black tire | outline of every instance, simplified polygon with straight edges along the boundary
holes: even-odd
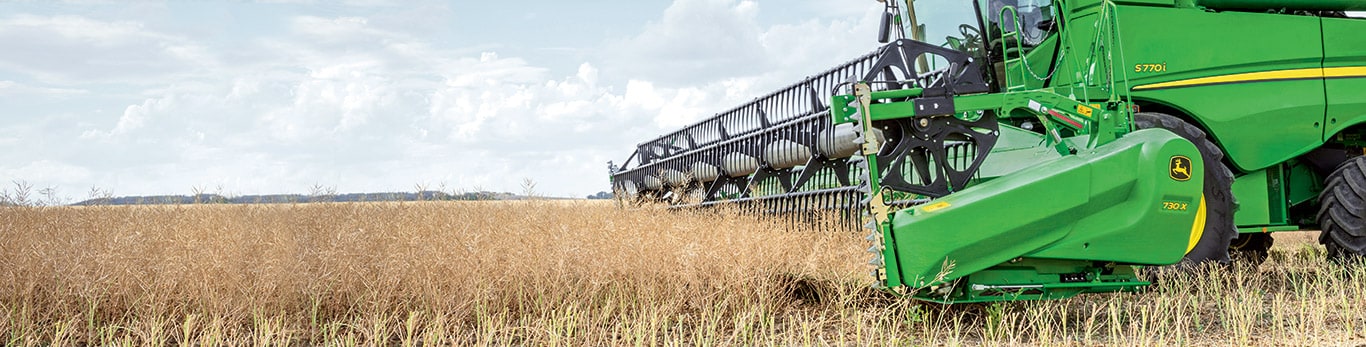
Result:
[[[1236,261],[1246,263],[1254,267],[1258,266],[1266,260],[1270,249],[1274,243],[1274,239],[1270,233],[1240,233],[1232,241],[1229,248],[1231,257]]]
[[[1206,207],[1206,225],[1197,244],[1183,257],[1182,264],[1189,265],[1207,262],[1230,264],[1229,249],[1230,242],[1237,234],[1233,220],[1234,198],[1231,191],[1233,176],[1231,171],[1222,161],[1224,154],[1206,135],[1201,129],[1179,118],[1167,114],[1146,112],[1134,114],[1134,128],[1141,129],[1159,128],[1168,130],[1193,143],[1200,152],[1204,166],[1204,199]]]
[[[1366,156],[1359,156],[1347,160],[1328,176],[1325,186],[1319,197],[1320,209],[1317,217],[1322,231],[1318,242],[1325,245],[1329,258],[1335,260],[1360,259],[1366,252],[1366,197]]]

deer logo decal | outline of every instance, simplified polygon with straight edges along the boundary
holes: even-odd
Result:
[[[1170,160],[1169,172],[1171,179],[1178,181],[1186,181],[1190,179],[1192,175],[1191,171],[1192,163],[1188,157],[1182,156],[1173,156]]]

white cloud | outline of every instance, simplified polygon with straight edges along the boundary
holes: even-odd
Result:
[[[622,128],[606,124],[626,114],[644,114],[607,87],[596,86],[596,68],[587,62],[572,74],[557,78],[516,58],[503,58],[493,51],[462,57],[404,36],[371,29],[368,35],[357,35],[350,30],[299,31],[297,36],[262,41],[262,45],[292,47],[266,63],[232,67],[250,73],[209,83],[173,85],[156,89],[151,97],[129,106],[109,128],[86,130],[84,140],[91,145],[98,143],[111,152],[149,150],[136,144],[148,140],[154,146],[179,152],[170,157],[125,168],[106,169],[119,189],[146,190],[152,185],[177,187],[221,185],[248,192],[280,191],[282,187],[304,187],[320,181],[359,190],[405,189],[414,182],[447,182],[452,186],[482,185],[507,190],[512,177],[536,177],[562,170],[549,166],[568,151],[612,147],[593,142],[623,138],[592,133]],[[605,158],[592,164],[596,188],[555,177],[543,179],[585,194],[605,189]],[[337,51],[338,47],[372,45],[376,36],[385,38],[384,45],[418,48],[401,55],[368,51]],[[135,171],[148,172],[145,183],[132,183],[129,179]],[[317,34],[350,36],[318,40]],[[344,25],[364,25],[363,21],[343,20]],[[434,60],[438,64],[410,64]],[[647,106],[658,110],[662,103]]]
[[[761,79],[761,86],[774,88],[794,82],[803,76],[819,72],[873,50],[876,46],[874,39],[881,9],[876,6],[843,6],[860,9],[857,16],[830,18],[800,19],[773,25],[761,25],[758,16],[761,7],[756,2],[728,0],[677,0],[667,9],[660,20],[651,22],[635,37],[609,43],[605,60],[612,64],[611,72],[617,76],[648,80],[670,86],[692,86],[729,80]]]
[[[110,134],[124,134],[139,129],[146,123],[150,113],[165,110],[163,99],[149,99],[140,105],[130,105],[125,111]]]
[[[605,59],[623,75],[674,85],[690,85],[701,81],[756,75],[773,58],[765,55],[759,40],[762,29],[758,26],[756,16],[759,5],[748,1],[738,2],[731,0],[680,0],[672,3],[659,20],[650,22],[637,36],[609,44]]]
[[[42,179],[40,187],[62,186],[71,187],[79,187],[88,182],[92,175],[87,168],[67,163],[49,160],[38,160],[15,167],[0,167],[0,177],[22,178],[27,177]]]
[[[16,15],[0,20],[0,41],[5,43],[5,53],[0,55],[0,67],[25,73],[45,83],[59,84],[116,82],[134,84],[147,84],[167,77],[184,74],[212,67],[215,63],[206,49],[183,38],[147,30],[142,23],[129,21],[104,21],[78,16],[50,16]]]
[[[579,79],[581,81],[585,82],[587,85],[592,86],[596,85],[598,77],[598,70],[589,63],[584,63],[580,65],[580,66],[576,75]]]
[[[677,0],[666,10],[660,20],[650,22],[639,35],[626,39],[609,42],[603,59],[609,63],[603,70],[608,79],[627,79],[626,94],[662,107],[652,119],[661,128],[671,128],[689,124],[810,76],[869,52],[877,47],[874,37],[882,8],[875,6],[860,6],[856,16],[799,20],[788,23],[761,25],[758,16],[761,7],[755,2],[728,0]]]
[[[96,94],[121,101],[107,112],[73,111],[79,122],[64,122],[51,112],[40,121],[44,126],[2,127],[5,132],[39,129],[41,136],[0,139],[0,147],[50,137],[53,148],[32,152],[0,151],[0,175],[33,180],[58,171],[71,173],[50,180],[68,187],[100,186],[121,194],[187,193],[190,187],[219,186],[236,193],[299,192],[314,184],[336,185],[342,191],[404,190],[416,183],[444,183],[449,187],[516,191],[522,177],[535,179],[544,193],[583,195],[607,189],[606,161],[625,159],[634,144],[698,120],[870,50],[875,15],[812,20],[776,25],[760,25],[758,3],[745,1],[678,0],[634,37],[602,40],[606,56],[589,58],[564,71],[548,69],[502,49],[476,50],[384,25],[373,17],[302,15],[287,19],[278,31],[225,47],[155,30],[141,23],[66,16],[15,16],[0,21],[0,45],[23,47],[29,54],[0,54],[0,72],[24,73],[50,85],[27,89]],[[107,64],[80,58],[91,55],[118,57]],[[19,82],[0,82],[0,93],[22,88]],[[110,97],[106,87],[111,84],[128,90]],[[74,123],[70,130],[43,130]],[[39,59],[43,55],[56,55],[55,63]]]
[[[11,81],[0,80],[0,96],[11,97],[45,96],[50,97],[63,97],[76,96],[89,93],[89,91],[84,89],[70,88],[59,88],[35,86]]]
[[[392,36],[392,34],[383,31],[368,27],[368,20],[360,17],[325,18],[310,16],[296,17],[292,22],[292,30],[297,34],[302,34],[313,38],[336,42],[337,41],[366,40]]]

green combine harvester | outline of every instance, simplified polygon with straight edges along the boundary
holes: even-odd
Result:
[[[953,303],[1066,298],[1080,293],[1134,290],[1149,283],[1135,274],[1135,267],[1208,262],[1230,263],[1230,259],[1263,260],[1276,231],[1320,229],[1331,258],[1366,256],[1366,56],[1366,20],[1347,17],[1347,12],[1366,10],[1364,0],[962,0],[885,1],[880,49],[679,130],[641,143],[623,166],[610,165],[617,197],[632,202],[665,202],[679,207],[738,204],[764,212],[804,215],[832,210],[867,227],[875,286],[924,300]]]

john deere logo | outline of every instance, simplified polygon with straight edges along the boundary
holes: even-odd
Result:
[[[1186,181],[1190,179],[1192,174],[1191,170],[1192,164],[1190,158],[1183,156],[1173,156],[1170,160],[1170,164],[1169,174],[1172,179],[1178,181]]]

